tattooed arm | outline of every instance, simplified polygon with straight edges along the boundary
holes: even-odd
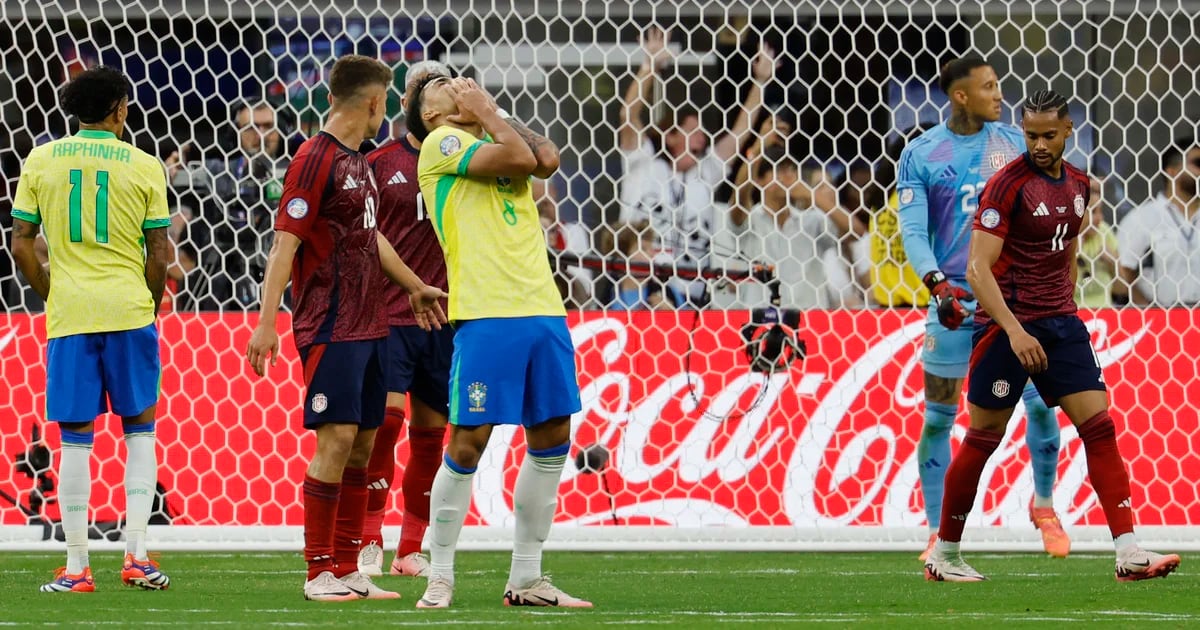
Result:
[[[171,253],[171,246],[168,234],[168,227],[144,229],[146,255],[145,270],[145,279],[153,297],[156,315],[159,311],[165,287],[167,266]]]
[[[514,118],[508,118],[507,122],[522,138],[534,154],[537,160],[537,167],[532,174],[536,177],[543,179],[549,178],[560,167],[559,148],[550,140],[544,136],[536,133]]]
[[[48,299],[50,288],[50,279],[48,271],[42,266],[36,251],[36,240],[40,229],[37,224],[14,218],[12,251],[14,259],[19,269],[29,282],[32,287],[44,300]]]

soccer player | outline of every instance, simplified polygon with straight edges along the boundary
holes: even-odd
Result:
[[[384,423],[378,430],[368,468],[368,494],[366,520],[358,560],[359,570],[368,575],[381,575],[383,555],[381,531],[395,469],[395,445],[405,420],[405,394],[410,394],[412,414],[408,427],[409,452],[403,475],[404,512],[399,543],[389,569],[392,575],[428,576],[428,560],[419,552],[429,520],[429,492],[441,461],[449,408],[448,388],[454,331],[450,326],[428,332],[417,326],[408,301],[398,286],[389,286],[386,291],[389,330],[385,353],[387,398]],[[420,144],[411,132],[366,155],[380,189],[379,230],[405,261],[412,261],[414,272],[431,286],[447,289],[445,259],[417,183],[417,162]],[[451,77],[450,69],[438,61],[421,61],[408,70],[402,106],[416,83],[429,75]]]
[[[293,334],[305,371],[304,427],[316,432],[316,449],[303,483],[305,553],[308,569],[303,595],[309,600],[392,599],[400,595],[381,589],[356,569],[367,499],[367,467],[377,427],[383,422],[386,392],[383,376],[387,318],[383,289],[386,277],[407,290],[417,325],[437,328],[445,318],[438,301],[445,291],[426,285],[407,267],[376,228],[377,188],[365,156],[356,150],[366,138],[376,136],[384,119],[387,88],[392,82],[392,70],[377,60],[350,54],[337,60],[330,73],[330,113],[319,133],[302,144],[286,172],[274,242],[268,258],[260,319],[247,348],[247,360],[260,377],[278,358],[277,314],[290,271],[294,296]]]
[[[1116,548],[1116,580],[1129,581],[1162,577],[1177,569],[1181,558],[1142,550],[1135,540],[1129,478],[1118,448],[1103,375],[1075,302],[1077,238],[1091,190],[1087,174],[1063,161],[1066,140],[1074,130],[1065,97],[1045,89],[1031,95],[1022,106],[1026,153],[997,173],[985,190],[974,222],[966,279],[978,299],[968,391],[970,423],[964,444],[947,471],[943,510],[937,543],[925,566],[926,579],[940,581],[980,581],[986,578],[962,560],[958,547],[987,460],[1000,443],[1020,394],[1011,386],[1030,378],[1047,403],[1060,405],[1077,430],[1085,450],[1089,478],[1106,517]]]
[[[945,471],[951,459],[950,436],[958,410],[971,344],[970,320],[972,299],[965,287],[967,249],[978,197],[991,176],[1023,151],[1021,130],[1000,122],[1002,96],[995,71],[982,58],[969,56],[945,64],[938,82],[951,101],[952,117],[911,141],[902,152],[899,166],[898,189],[903,246],[912,266],[930,292],[931,300],[923,352],[925,401],[924,427],[918,446],[919,474],[930,536],[920,560],[925,561],[935,541],[940,518]],[[1040,530],[1047,553],[1065,558],[1071,545],[1053,509],[1052,492],[1056,478],[1060,435],[1057,417],[1030,386],[1023,393],[1028,419],[1026,443],[1032,462],[1035,490],[1029,517]]]
[[[450,380],[450,441],[431,491],[431,568],[427,587],[417,608],[446,608],[453,598],[455,547],[471,500],[473,475],[495,424],[522,424],[528,448],[514,487],[515,541],[504,601],[506,605],[589,607],[593,604],[569,595],[553,585],[541,572],[542,549],[554,518],[561,473],[570,445],[570,416],[581,409],[572,342],[546,253],[545,238],[530,189],[529,176],[548,177],[558,168],[558,150],[548,140],[515,130],[499,113],[490,96],[468,79],[425,78],[411,93],[406,117],[413,133],[422,144],[418,171],[422,193],[429,201],[433,223],[445,252],[451,291],[448,310],[457,328]]]
[[[32,149],[25,162],[13,203],[13,256],[19,269],[47,304],[47,417],[60,428],[62,451],[58,467],[60,508],[67,547],[67,564],[41,592],[93,592],[95,588],[88,555],[88,506],[92,482],[90,464],[96,416],[110,411],[121,416],[125,439],[126,549],[121,577],[124,584],[150,590],[168,589],[171,581],[147,555],[146,532],[156,487],[155,423],[160,361],[156,316],[164,290],[169,250],[165,168],[156,158],[122,141],[132,85],[119,70],[101,65],[78,74],[61,92],[62,110],[79,121],[78,134]],[[40,225],[44,231],[49,253],[49,272],[41,266],[34,248]]]

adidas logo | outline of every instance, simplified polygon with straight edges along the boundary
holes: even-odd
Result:
[[[368,489],[375,490],[386,490],[389,486],[389,485],[386,479],[380,479],[368,484]]]
[[[407,179],[401,171],[397,171],[387,182],[388,185],[394,185],[407,183],[409,181]]]
[[[1040,203],[1033,213],[1033,216],[1049,216],[1050,213],[1047,207],[1044,203]]]
[[[1131,498],[1127,498],[1119,503],[1117,507],[1120,508],[1132,509]]]
[[[349,190],[358,188],[361,184],[352,177],[354,176],[347,176],[343,186],[342,190]]]
[[[940,177],[943,179],[952,179],[957,178],[958,174],[956,170],[952,165],[947,165],[945,169],[942,172]]]

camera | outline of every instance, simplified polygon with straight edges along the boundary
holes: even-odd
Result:
[[[745,343],[744,348],[752,371],[767,374],[790,367],[794,362],[803,360],[807,355],[807,349],[805,341],[799,337],[800,311],[796,309],[786,309],[775,306],[752,309],[751,320],[742,327],[741,334]]]

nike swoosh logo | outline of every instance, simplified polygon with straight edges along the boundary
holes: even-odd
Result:
[[[532,597],[534,597],[540,600],[549,606],[558,606],[559,602],[558,598],[548,599],[535,595]]]
[[[351,592],[360,597],[365,597],[369,594],[367,590],[359,590],[351,586],[346,585],[346,588]]]
[[[1132,562],[1126,563],[1131,566],[1144,567],[1149,567],[1151,563],[1147,560],[1139,563],[1137,562]]]

